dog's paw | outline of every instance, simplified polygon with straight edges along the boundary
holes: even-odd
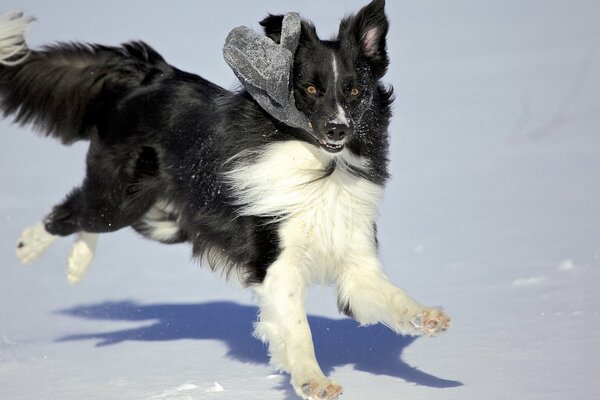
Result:
[[[74,284],[79,283],[86,273],[94,257],[97,239],[98,234],[94,234],[82,232],[74,243],[70,254],[67,261],[67,278],[69,283]]]
[[[415,315],[410,321],[413,327],[418,331],[429,336],[437,336],[447,331],[451,326],[451,319],[443,313],[440,309],[433,308],[431,309],[426,309]]]
[[[16,248],[16,254],[21,263],[26,265],[30,264],[41,256],[45,251],[58,237],[47,232],[42,222],[28,227],[23,231],[18,241]]]
[[[329,379],[324,378],[320,380],[312,380],[302,384],[300,392],[301,397],[306,400],[337,400],[342,393],[342,387]]]

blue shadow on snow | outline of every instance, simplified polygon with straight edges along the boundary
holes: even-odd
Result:
[[[60,342],[79,340],[98,340],[97,347],[112,345],[127,341],[165,341],[183,339],[210,339],[223,341],[228,347],[228,357],[242,362],[268,364],[268,359],[265,346],[251,335],[258,312],[257,307],[228,302],[216,302],[193,304],[164,304],[146,305],[128,301],[121,301],[89,305],[83,305],[60,311],[60,314],[87,319],[121,321],[148,321],[153,322],[146,326],[109,332],[71,335],[56,339]],[[461,382],[436,377],[407,364],[401,359],[402,351],[415,341],[415,337],[399,336],[384,326],[378,325],[361,327],[352,319],[333,319],[315,316],[309,316],[317,357],[324,372],[328,374],[336,367],[351,364],[357,370],[373,374],[396,377],[415,384],[437,388],[461,387]]]

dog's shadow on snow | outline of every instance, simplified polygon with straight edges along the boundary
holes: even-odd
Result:
[[[235,360],[252,363],[268,363],[266,347],[251,334],[258,312],[256,307],[229,302],[217,302],[193,304],[165,304],[145,305],[127,301],[78,306],[60,311],[60,314],[87,319],[100,320],[140,322],[148,321],[145,326],[108,332],[69,335],[56,340],[60,342],[79,340],[97,340],[97,347],[113,345],[126,341],[163,341],[183,339],[210,339],[223,341],[228,347],[228,356]],[[403,350],[417,338],[397,335],[387,328],[380,325],[361,327],[352,319],[333,319],[315,316],[309,316],[317,357],[324,372],[328,374],[336,367],[351,364],[355,369],[377,375],[386,375],[424,386],[442,388],[461,386],[461,382],[439,378],[406,364],[401,358]]]

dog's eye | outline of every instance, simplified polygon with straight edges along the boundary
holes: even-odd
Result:
[[[353,97],[358,97],[361,93],[360,89],[353,87],[352,89],[351,87],[349,94]]]
[[[317,88],[313,85],[309,85],[307,86],[306,86],[305,90],[308,94],[312,95],[316,95],[317,93]]]

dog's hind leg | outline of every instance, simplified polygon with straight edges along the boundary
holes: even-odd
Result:
[[[78,232],[78,237],[74,243],[67,261],[67,277],[69,282],[73,284],[79,282],[87,271],[92,261],[95,251],[98,234],[80,231],[76,218],[79,203],[80,189],[75,189],[64,202],[54,208],[53,212],[43,221],[26,228],[21,235],[17,245],[16,254],[22,264],[27,265],[39,258],[59,237]]]
[[[22,264],[28,265],[40,257],[60,236],[49,233],[42,221],[25,229],[21,235],[18,242],[16,252],[17,256]],[[98,234],[83,232],[79,232],[78,237],[74,243],[70,254],[67,261],[67,277],[69,282],[73,284],[78,283],[83,277],[87,271],[93,259],[97,242]]]
[[[72,247],[72,249],[67,261],[67,278],[70,284],[74,284],[78,283],[83,278],[92,262],[95,252],[97,242],[98,234],[85,232],[80,232]]]
[[[99,233],[112,232],[129,225],[146,212],[151,201],[140,196],[136,198],[138,202],[128,201],[127,195],[111,187],[103,187],[101,182],[96,182],[88,177],[81,188],[76,189],[60,204],[55,207],[45,220],[45,228],[51,234],[62,236],[78,233],[77,238],[73,244],[67,263],[67,279],[72,284],[76,284],[84,277],[93,259]]]
[[[157,190],[150,185],[145,186],[141,183],[144,177],[134,171],[133,176],[128,178],[116,175],[115,169],[105,168],[88,168],[88,173],[82,186],[74,189],[63,202],[54,207],[52,211],[36,229],[37,236],[46,239],[44,243],[52,241],[59,236],[66,236],[77,233],[78,237],[74,243],[67,262],[67,270],[69,283],[76,283],[80,281],[87,271],[93,259],[99,233],[112,232],[130,225],[141,218],[156,201]],[[23,255],[22,259],[28,260],[34,258],[24,250],[19,250]],[[41,254],[40,250],[35,255]]]
[[[81,190],[77,188],[67,196],[67,198],[60,204],[54,207],[53,211],[41,222],[26,228],[22,233],[18,241],[16,251],[17,256],[22,264],[26,265],[30,264],[41,256],[59,237],[69,235],[78,232],[80,229],[77,222],[77,215],[81,207]]]
[[[39,222],[37,224],[27,227],[22,233],[18,241],[16,249],[16,254],[21,263],[25,265],[29,265],[43,254],[57,238],[58,236],[52,234],[47,231],[43,223]]]
[[[101,146],[92,142],[88,156],[88,165],[86,177],[81,187],[74,189],[63,202],[54,207],[52,211],[45,220],[45,225],[48,232],[55,235],[64,236],[79,232],[98,233],[104,233],[113,232],[131,225],[140,219],[155,203],[161,189],[160,182],[155,176],[158,162],[154,151],[148,148],[144,148],[133,162],[125,162],[121,163],[111,160],[112,154],[109,150],[102,150]],[[151,168],[145,164],[152,164]]]
[[[66,198],[64,201],[54,207],[48,216],[43,221],[46,230],[50,233],[57,236],[68,236],[78,232],[81,230],[79,220],[79,218],[83,205],[82,193],[81,188],[75,188]]]

